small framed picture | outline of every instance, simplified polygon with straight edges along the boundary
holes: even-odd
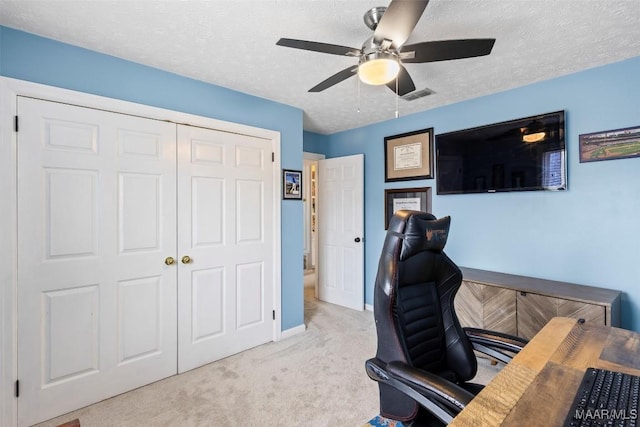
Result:
[[[640,156],[640,126],[634,127],[604,131],[579,135],[580,159],[581,163],[588,162],[617,159],[636,157]]]
[[[302,172],[297,170],[289,170],[283,169],[283,199],[288,200],[302,200]]]
[[[426,129],[384,138],[385,162],[385,182],[425,179],[433,178],[433,128]]]
[[[431,213],[431,187],[424,187],[420,188],[387,189],[385,189],[385,230],[388,229],[389,223],[394,213],[399,210],[411,210]]]

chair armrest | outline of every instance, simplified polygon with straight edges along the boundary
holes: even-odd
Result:
[[[528,341],[522,338],[513,335],[482,329],[466,327],[463,329],[473,346],[475,350],[479,351],[503,363],[507,363],[513,358],[513,354],[516,354],[524,348]]]
[[[446,424],[450,423],[457,414],[473,399],[474,395],[461,387],[442,378],[432,374],[412,367],[403,362],[395,361],[386,364],[378,359],[374,358],[369,360],[365,364],[368,375],[374,380],[390,385],[410,397]]]
[[[473,394],[459,386],[441,377],[419,369],[410,366],[405,363],[397,361],[394,361],[387,364],[387,371],[390,376],[421,392],[421,394],[432,397],[459,412],[474,398]]]

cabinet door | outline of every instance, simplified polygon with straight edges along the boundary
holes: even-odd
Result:
[[[590,322],[605,325],[605,307],[576,301],[550,297],[528,293],[517,293],[518,335],[529,340],[552,318],[557,316],[575,318],[582,318]]]
[[[531,339],[549,320],[557,315],[557,308],[554,302],[555,298],[548,297],[535,294],[522,293],[518,293],[517,298],[518,332],[519,336],[526,339]]]
[[[574,318],[577,319],[581,318],[586,320],[586,321],[601,325],[605,325],[606,310],[604,306],[589,304],[577,301],[558,299],[558,305],[557,316]]]
[[[516,335],[517,331],[517,326],[516,291],[508,289],[492,286],[484,286],[484,290],[483,294],[484,298],[483,308],[484,328],[490,330]]]
[[[517,329],[516,318],[516,292],[512,290],[468,281],[463,281],[462,285],[456,296],[454,304],[456,312],[462,326],[482,328],[505,333],[516,334]]]
[[[460,323],[464,327],[483,328],[482,291],[484,286],[473,282],[463,281],[455,297],[454,303],[455,311]]]

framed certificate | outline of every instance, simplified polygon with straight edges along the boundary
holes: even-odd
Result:
[[[399,210],[411,210],[431,213],[431,187],[423,187],[421,188],[387,189],[385,191],[385,230],[388,229],[389,222],[394,213]]]
[[[385,149],[385,182],[433,178],[433,128],[428,128],[423,130],[387,137],[384,139]]]

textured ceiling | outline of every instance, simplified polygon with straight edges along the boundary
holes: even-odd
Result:
[[[0,24],[268,99],[304,109],[304,129],[326,134],[395,118],[396,96],[385,87],[366,86],[353,77],[320,93],[307,93],[308,89],[336,72],[356,63],[356,59],[275,46],[276,41],[283,37],[325,42],[359,48],[372,32],[363,24],[363,14],[372,7],[388,5],[388,0],[238,0],[234,1],[124,0],[22,0],[18,1],[0,0]],[[434,63],[406,65],[418,89],[430,88],[435,94],[413,101],[397,100],[399,114],[404,115],[512,88],[640,55],[640,0],[432,0],[407,43],[460,38],[496,38],[496,43],[490,56]]]

